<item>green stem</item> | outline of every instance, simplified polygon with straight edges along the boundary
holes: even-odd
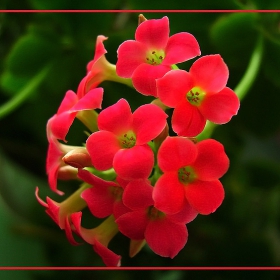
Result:
[[[92,167],[86,167],[85,169],[104,180],[110,181],[114,181],[116,178],[116,173],[114,169],[113,168],[103,171],[99,171]]]
[[[45,78],[50,68],[50,64],[44,68],[35,76],[31,80],[18,94],[4,104],[0,106],[0,119],[4,117],[13,111],[19,106],[29,97],[33,94],[36,89],[41,83]]]
[[[83,183],[79,189],[78,189],[61,203],[60,210],[60,215],[63,216],[64,214],[66,215],[70,213],[74,213],[75,212],[80,211],[86,207],[87,205],[84,199],[81,198],[81,195],[83,191],[91,187],[89,184],[85,183]]]
[[[94,110],[82,110],[84,111],[79,111],[76,116],[91,132],[95,132],[98,131],[97,121],[98,113]]]
[[[263,38],[264,37],[260,36],[257,42],[256,46],[250,59],[249,64],[245,73],[243,77],[235,88],[234,91],[237,95],[241,101],[245,96],[246,95],[253,84],[257,76],[261,64],[263,53]],[[208,138],[210,138],[214,130],[217,125],[211,122],[207,121],[206,125],[202,133],[197,136],[197,140],[202,140]]]
[[[116,72],[116,65],[110,63],[110,64],[107,65],[107,71],[106,76],[107,74],[106,80],[112,81],[115,82],[124,84],[130,87],[134,88],[131,78],[123,78],[117,75]]]

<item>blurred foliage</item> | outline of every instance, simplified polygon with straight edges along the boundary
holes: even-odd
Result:
[[[34,194],[35,186],[39,185],[41,198],[48,195],[59,202],[58,197],[48,189],[45,171],[45,159],[47,147],[46,132],[46,122],[56,111],[67,89],[76,90],[79,82],[85,75],[87,62],[93,58],[96,36],[102,34],[110,38],[104,43],[108,53],[106,57],[112,63],[116,63],[116,50],[124,40],[133,39],[139,13],[0,13],[0,104],[5,104],[25,91],[28,98],[7,115],[0,119],[0,174],[1,178],[0,219],[2,232],[0,239],[0,266],[104,266],[89,245],[73,247],[67,241],[64,235],[49,218],[36,200]],[[264,56],[256,81],[242,102],[239,114],[227,125],[217,127],[212,137],[223,143],[231,161],[230,169],[222,179],[226,192],[226,197],[221,207],[212,216],[200,216],[188,225],[189,237],[187,245],[173,260],[155,255],[147,246],[133,259],[128,257],[129,240],[121,235],[117,235],[110,246],[123,257],[121,265],[129,267],[154,266],[160,267],[227,266],[280,266],[280,110],[280,13],[234,13],[202,12],[194,13],[150,12],[144,14],[148,18],[160,18],[165,15],[169,16],[171,34],[182,31],[190,32],[196,37],[201,47],[202,55],[220,53],[230,69],[229,87],[235,88],[245,71],[258,37],[264,36]],[[280,9],[279,0],[269,0],[189,1],[136,1],[130,0],[106,1],[27,0],[16,2],[5,0],[0,5],[1,9],[232,9]],[[239,271],[220,273],[220,271],[175,271],[114,271],[114,279],[157,279],[180,280],[197,276],[215,280],[224,279],[280,279],[278,271],[262,272],[249,271],[246,276]],[[134,110],[139,103],[149,103],[149,98],[144,97],[125,86],[104,81],[103,85],[105,92],[104,108],[122,97],[126,98]],[[32,271],[16,272],[0,271],[3,280],[11,275],[17,279],[60,279],[62,273],[58,271]],[[63,276],[84,279],[105,279],[110,271],[64,271]],[[69,135],[70,143],[79,144],[85,140],[80,124],[75,123]],[[72,191],[76,186],[61,181],[60,189]],[[178,65],[187,71],[192,61]],[[44,75],[40,81],[38,76],[43,70]]]

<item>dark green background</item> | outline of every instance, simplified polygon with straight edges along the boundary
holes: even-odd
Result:
[[[0,104],[4,104],[28,87],[45,67],[51,67],[42,82],[32,92],[31,96],[14,110],[0,119],[0,266],[102,266],[100,259],[88,244],[75,247],[69,244],[64,234],[51,220],[37,202],[34,195],[35,186],[39,186],[42,199],[47,195],[60,202],[60,197],[49,191],[45,169],[45,162],[47,146],[46,133],[46,122],[56,111],[67,89],[76,90],[79,82],[85,75],[87,62],[93,58],[96,36],[101,34],[110,37],[104,43],[108,53],[106,57],[112,63],[116,63],[116,50],[124,40],[133,39],[139,13],[98,13],[0,13]],[[187,245],[173,260],[159,257],[146,247],[132,259],[128,256],[129,240],[119,233],[110,244],[111,248],[122,255],[122,265],[126,267],[156,266],[160,267],[227,266],[280,266],[280,140],[280,13],[209,13],[197,13],[145,12],[146,19],[159,18],[168,15],[172,34],[183,31],[190,32],[197,38],[203,55],[220,53],[229,67],[230,73],[228,87],[235,88],[245,71],[258,37],[264,36],[264,53],[259,73],[252,87],[242,102],[239,114],[228,124],[216,128],[212,137],[223,143],[231,162],[230,169],[222,179],[226,194],[223,204],[213,215],[200,216],[188,225],[189,237]],[[277,0],[227,1],[188,1],[175,0],[171,1],[113,1],[77,1],[55,0],[51,1],[25,0],[15,5],[5,0],[0,9],[236,9],[280,9],[280,4]],[[63,276],[82,279],[103,279],[113,275],[115,279],[150,279],[177,280],[207,277],[213,279],[280,279],[280,273],[276,271],[262,272],[251,271],[244,273],[238,271],[222,272],[186,271],[119,271],[114,273],[107,271],[27,271],[1,272],[5,280],[12,275],[14,279],[59,279]],[[105,81],[101,86],[105,89],[104,107],[112,104],[122,97],[126,98],[134,109],[140,104],[147,103],[152,99],[142,96],[126,86]],[[81,125],[76,121],[69,135],[70,144],[81,144],[86,139]],[[78,186],[74,183],[59,182],[59,188],[69,194]],[[188,71],[191,61],[178,66]],[[90,216],[85,213],[86,221],[90,224]]]

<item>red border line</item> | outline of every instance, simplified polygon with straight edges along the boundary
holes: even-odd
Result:
[[[280,267],[0,267],[0,271],[3,270],[232,270],[230,271],[237,270],[280,270]]]
[[[124,13],[128,12],[133,13],[148,13],[152,12],[165,13],[226,13],[231,12],[235,13],[240,12],[240,13],[251,12],[268,13],[266,12],[280,12],[280,10],[0,10],[0,12],[11,13],[51,13],[49,12],[56,13],[110,13]]]

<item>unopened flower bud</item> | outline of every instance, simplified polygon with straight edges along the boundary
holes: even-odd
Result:
[[[77,179],[77,168],[75,168],[71,166],[63,166],[59,168],[58,173],[58,179],[63,180],[70,180]]]
[[[82,168],[92,166],[90,155],[88,153],[86,149],[81,147],[82,148],[77,148],[67,153],[62,159],[65,163],[73,167],[78,168]]]

